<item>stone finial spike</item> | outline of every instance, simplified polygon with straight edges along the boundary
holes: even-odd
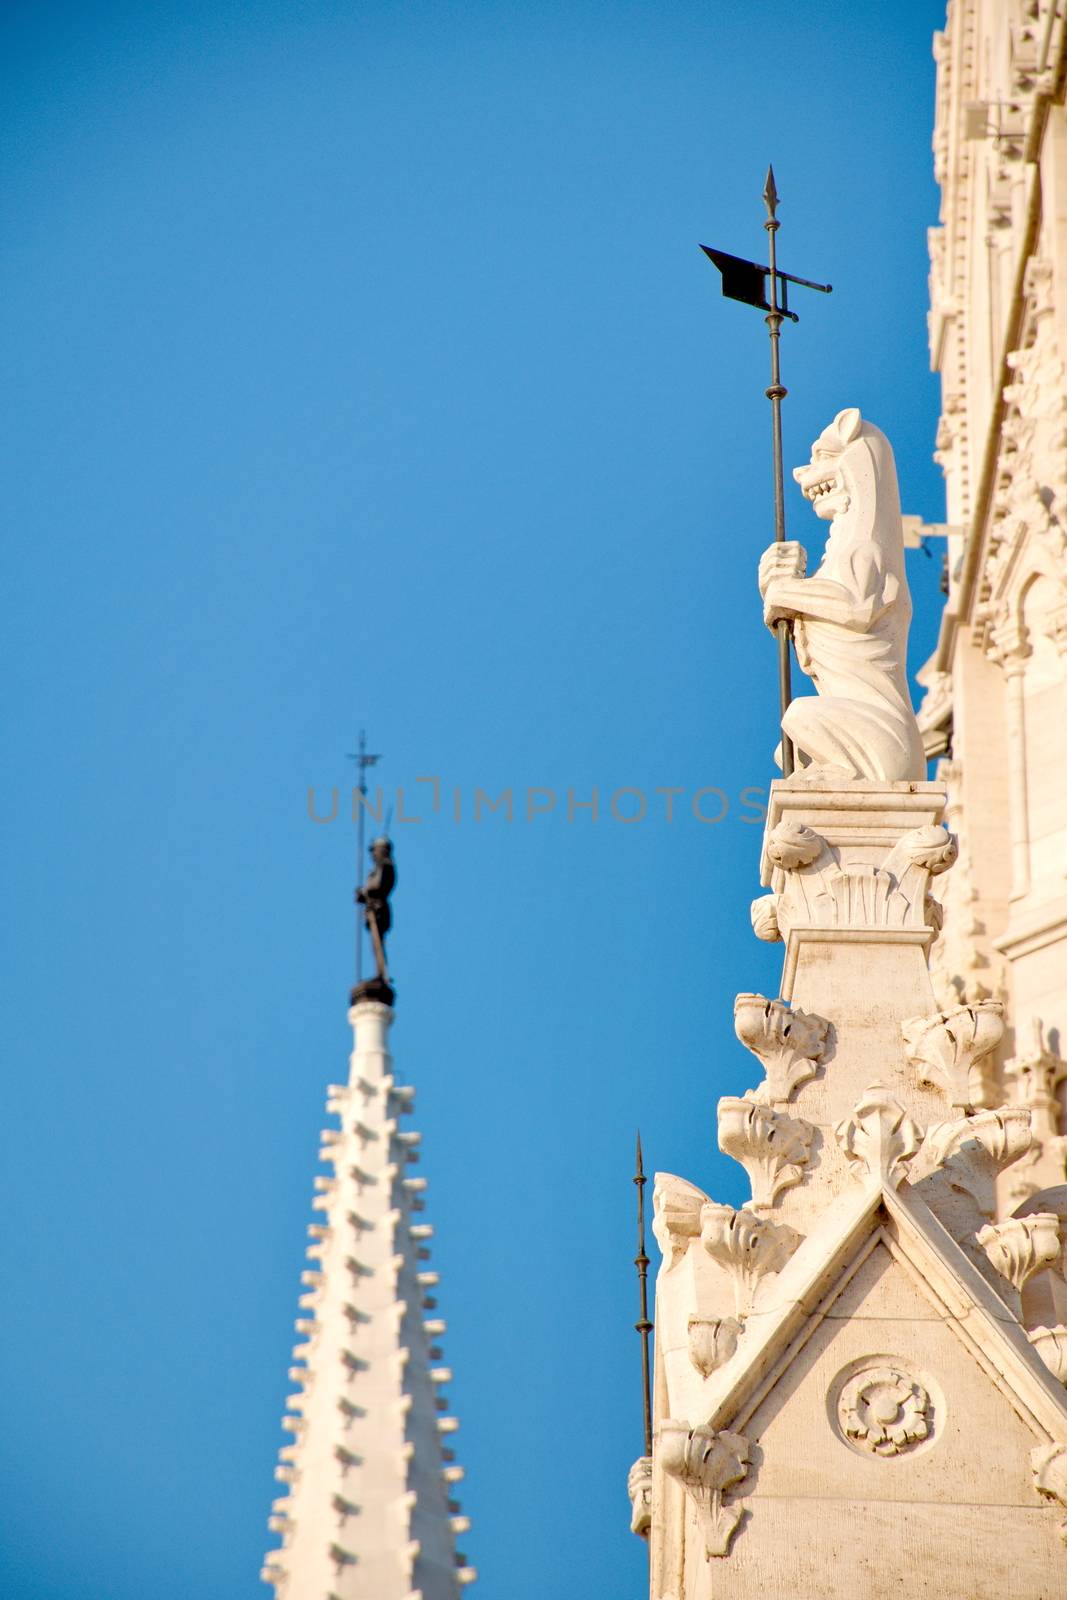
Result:
[[[769,215],[773,220],[775,216],[778,202],[778,194],[772,164],[768,167],[763,196]]]

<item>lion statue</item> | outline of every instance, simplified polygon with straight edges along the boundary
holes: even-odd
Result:
[[[772,629],[783,617],[792,624],[798,663],[814,684],[818,695],[794,699],[782,720],[782,729],[795,746],[798,768],[811,776],[896,782],[926,779],[926,758],[907,686],[906,653],[911,604],[904,569],[903,538],[895,464],[889,441],[853,407],[840,411],[814,444],[809,464],[794,470],[794,477],[819,518],[832,523],[818,572],[806,578],[806,552],[795,540],[773,543],[760,559],[759,578],[765,620]]]

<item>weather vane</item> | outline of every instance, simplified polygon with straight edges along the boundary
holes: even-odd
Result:
[[[781,382],[779,345],[782,320],[799,321],[798,316],[787,307],[788,283],[830,294],[832,285],[818,283],[783,272],[777,267],[776,248],[778,194],[772,167],[768,168],[763,194],[767,215],[764,225],[769,237],[769,261],[767,266],[705,246],[700,247],[721,273],[723,295],[765,311],[770,343],[771,385],[764,391],[771,403],[774,485],[775,541],[785,541],[784,479],[780,404],[788,392]],[[778,640],[780,712],[783,717],[791,700],[790,624],[781,618],[776,626]],[[788,778],[794,767],[792,742],[782,733],[782,772]]]

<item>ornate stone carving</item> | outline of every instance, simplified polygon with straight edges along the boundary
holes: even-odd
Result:
[[[1034,1448],[1030,1457],[1035,1489],[1043,1497],[1056,1502],[1062,1509],[1067,1510],[1067,1446],[1054,1441]],[[1067,1544],[1067,1519],[1059,1525],[1059,1532],[1062,1540]]]
[[[653,1194],[653,1217],[652,1230],[669,1269],[674,1267],[684,1255],[693,1239],[699,1236],[701,1229],[701,1209],[707,1201],[707,1196],[695,1186],[672,1174],[656,1174]]]
[[[800,1235],[785,1224],[776,1223],[749,1210],[739,1210],[709,1201],[703,1206],[700,1216],[701,1242],[709,1254],[729,1271],[734,1283],[736,1315],[743,1319],[749,1312],[759,1282],[765,1275],[780,1271],[800,1243]]]
[[[665,1471],[682,1483],[698,1507],[704,1532],[706,1557],[711,1558],[727,1556],[732,1537],[743,1513],[743,1506],[723,1503],[724,1492],[745,1477],[749,1459],[747,1440],[741,1435],[700,1426],[690,1429],[686,1423],[667,1419],[660,1424],[658,1442],[659,1456]]]
[[[690,1316],[688,1323],[688,1344],[690,1361],[694,1367],[704,1378],[731,1359],[735,1352],[743,1325],[734,1317],[711,1319]]]
[[[940,825],[932,824],[904,832],[879,865],[842,854],[841,846],[824,844],[818,854],[811,854],[811,845],[802,853],[792,846],[798,833],[812,833],[793,820],[783,819],[768,837],[765,858],[775,888],[774,923],[779,935],[787,938],[793,928],[869,930],[906,929],[925,932],[931,925],[928,889],[931,876],[948,870],[958,854],[957,840]],[[762,899],[753,905],[753,924],[771,913]],[[784,845],[777,838],[788,826],[792,831]]]
[[[1053,1327],[1039,1326],[1027,1332],[1027,1336],[1045,1365],[1061,1383],[1067,1384],[1067,1326],[1059,1325]]]
[[[870,1086],[856,1106],[851,1117],[837,1124],[834,1131],[838,1142],[852,1167],[853,1174],[861,1181],[872,1181],[896,1188],[906,1173],[909,1162],[919,1149],[922,1135],[901,1104],[884,1085],[875,1084]]]
[[[630,1527],[632,1532],[642,1537],[649,1537],[652,1520],[652,1476],[653,1462],[651,1457],[645,1456],[635,1461],[628,1474],[627,1487],[632,1509]]]
[[[1028,1150],[1030,1142],[1029,1110],[1021,1107],[1003,1107],[997,1110],[986,1110],[973,1116],[934,1125],[927,1133],[909,1174],[913,1183],[942,1169],[953,1188],[970,1194],[983,1216],[993,1217],[996,1207],[996,1180],[999,1173]]]
[[[914,1448],[930,1436],[933,1426],[933,1407],[930,1395],[921,1383],[897,1364],[876,1360],[856,1373],[843,1385],[838,1399],[837,1414],[842,1434],[860,1452],[886,1457],[898,1456]]]
[[[825,840],[808,826],[794,819],[783,818],[768,835],[766,846],[768,856],[772,863],[787,870],[792,870],[812,864],[825,849]]]
[[[905,656],[910,615],[895,464],[888,440],[853,407],[839,412],[813,445],[811,462],[793,473],[819,518],[833,522],[821,564],[814,576],[805,578],[806,554],[794,540],[773,544],[761,559],[759,577],[765,620],[772,629],[782,617],[792,622],[798,662],[814,683],[818,694],[793,700],[781,725],[804,761],[848,778],[886,781],[925,780],[925,757],[908,690]]]
[[[947,1095],[953,1108],[966,1111],[973,1107],[987,1107],[996,1100],[996,1086],[992,1071],[992,1056],[1003,1035],[1004,1028],[1002,1003],[990,1000],[906,1020],[901,1027],[907,1058],[917,1072],[919,1084],[939,1088]]]
[[[753,933],[766,944],[775,944],[783,936],[778,926],[778,896],[774,894],[761,894],[757,900],[753,900],[751,913]]]
[[[975,1236],[994,1268],[1019,1292],[1033,1274],[1057,1263],[1060,1254],[1059,1219],[1054,1213],[1037,1213],[1028,1217],[1012,1218],[984,1226]]]
[[[718,1140],[720,1149],[743,1166],[748,1174],[752,1191],[751,1208],[757,1211],[771,1209],[780,1192],[801,1180],[803,1168],[808,1161],[814,1130],[809,1123],[773,1110],[753,1099],[724,1097],[718,1103]]]
[[[743,994],[735,997],[734,1020],[736,1036],[763,1063],[766,1081],[754,1091],[754,1099],[779,1107],[786,1106],[800,1085],[815,1075],[826,1051],[830,1024],[825,1019],[801,1010],[792,1010],[782,999],[768,1000],[759,994]]]

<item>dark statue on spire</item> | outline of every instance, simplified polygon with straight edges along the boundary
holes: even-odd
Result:
[[[395,994],[388,972],[385,949],[385,939],[391,927],[391,912],[389,901],[397,880],[391,841],[385,837],[379,837],[372,842],[370,849],[373,865],[363,885],[355,891],[355,901],[363,907],[363,919],[369,933],[377,967],[376,976],[357,984],[352,992],[352,1001],[376,1000],[389,1005],[394,1004]]]

